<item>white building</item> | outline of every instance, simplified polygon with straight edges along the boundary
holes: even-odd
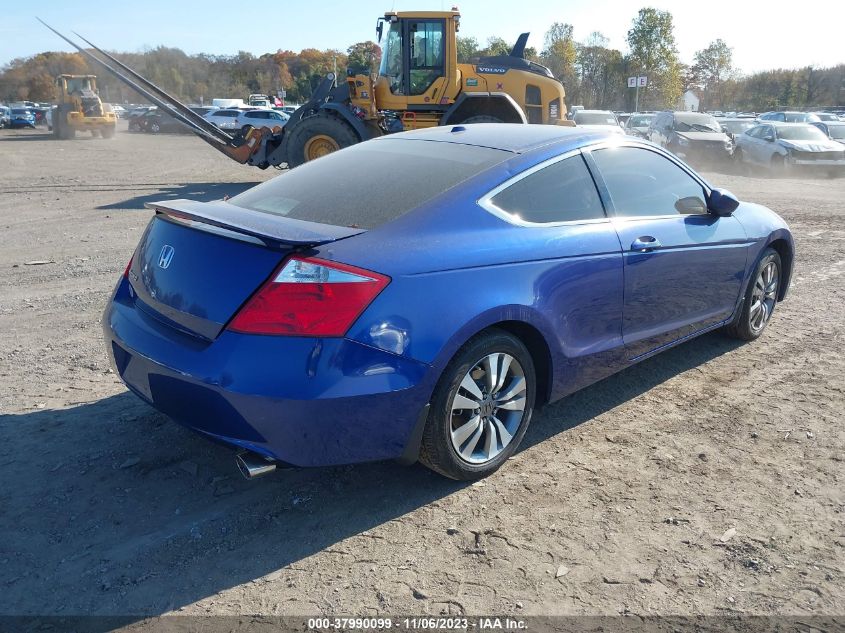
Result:
[[[683,110],[688,111],[699,111],[700,98],[691,90],[687,90],[683,95],[681,99],[681,105]]]

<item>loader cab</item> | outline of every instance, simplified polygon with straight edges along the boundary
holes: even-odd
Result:
[[[442,12],[388,13],[380,20],[377,28],[383,49],[382,58],[375,90],[380,109],[401,111],[414,109],[414,105],[424,109],[449,103],[457,95],[460,85],[457,68],[456,38],[459,16],[457,11]]]
[[[97,93],[96,84],[96,77],[92,75],[80,76],[82,75],[60,75],[56,81],[58,91],[61,96],[75,96],[79,97],[93,95]]]

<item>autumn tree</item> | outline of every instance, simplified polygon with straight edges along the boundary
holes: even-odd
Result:
[[[655,108],[669,107],[673,108],[681,96],[683,83],[682,72],[678,57],[675,41],[672,16],[670,12],[651,8],[641,8],[626,37],[630,51],[629,60],[629,68],[633,75],[644,75],[649,77],[647,88],[640,91],[640,105]]]
[[[474,37],[469,37],[457,36],[457,59],[458,63],[469,63],[476,59],[479,55],[479,45],[478,40]]]
[[[566,85],[567,99],[569,103],[580,100],[577,77],[575,66],[577,55],[576,46],[573,34],[575,29],[569,24],[555,22],[545,34],[543,50],[541,56],[542,63],[548,67],[554,76]]]
[[[354,44],[347,49],[347,65],[349,69],[358,72],[369,74],[377,72],[380,63],[382,51],[380,47],[375,42],[369,41]]]
[[[723,108],[723,90],[724,82],[731,77],[733,71],[732,50],[721,38],[710,43],[706,48],[695,52],[694,62],[689,71],[691,83],[703,92],[702,109]]]

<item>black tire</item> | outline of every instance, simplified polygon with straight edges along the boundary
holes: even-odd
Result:
[[[301,120],[289,131],[290,137],[288,144],[288,167],[294,168],[321,155],[347,147],[357,143],[361,140],[351,126],[336,116],[328,114],[319,114]]]
[[[427,467],[447,477],[458,480],[475,480],[493,473],[516,451],[524,436],[530,423],[536,396],[536,374],[531,356],[524,344],[519,339],[507,332],[497,329],[490,329],[470,339],[457,353],[444,370],[433,393],[430,410],[421,442],[419,461]],[[513,357],[521,367],[525,383],[525,408],[509,443],[493,458],[483,463],[470,463],[460,456],[452,443],[452,404],[464,378],[488,356],[495,353],[505,353]]]
[[[151,132],[149,133],[157,134],[161,132],[161,128],[159,123],[155,121],[152,122],[147,125],[147,131]]]
[[[744,156],[744,152],[741,147],[736,147],[732,155],[735,173],[742,175],[749,175],[749,168]]]
[[[462,124],[485,123],[504,123],[503,120],[493,116],[483,115],[478,115],[467,118],[460,123]]]
[[[779,253],[771,248],[766,248],[761,255],[746,288],[741,308],[731,323],[723,328],[724,333],[734,338],[746,341],[752,341],[760,337],[770,321],[776,305],[782,278],[782,263]],[[774,262],[777,273],[777,285],[774,291],[775,299],[767,316],[761,327],[755,328],[752,324],[752,318],[753,296],[755,292],[755,285],[765,267]]]

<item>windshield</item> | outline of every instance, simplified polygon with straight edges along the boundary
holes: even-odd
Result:
[[[682,132],[696,131],[699,132],[721,132],[720,125],[713,116],[700,113],[680,113],[675,115],[674,130]]]
[[[648,127],[655,116],[651,115],[638,115],[630,118],[628,123],[629,127]]]
[[[73,78],[67,78],[67,92],[69,93],[80,92],[84,91],[91,90],[90,79],[86,77],[77,77]]]
[[[820,121],[819,117],[814,114],[808,113],[784,113],[784,122],[816,122]]]
[[[611,113],[603,113],[579,111],[573,116],[577,125],[618,125],[618,122],[615,116]]]
[[[832,125],[827,127],[831,138],[840,140],[845,139],[845,125]]]
[[[512,156],[510,152],[477,146],[416,140],[386,138],[356,145],[309,162],[230,199],[230,203],[249,209],[305,221],[357,228],[374,228],[401,216],[461,182]],[[350,196],[350,191],[358,191],[360,195]]]
[[[401,22],[392,22],[388,31],[380,64],[379,75],[388,78],[391,92],[395,94],[401,92],[402,77]]]
[[[757,124],[753,121],[724,121],[720,124],[725,130],[733,134],[740,134]]]
[[[805,125],[785,126],[776,128],[776,133],[778,138],[786,140],[819,141],[828,140],[828,137],[820,130],[813,125]]]

